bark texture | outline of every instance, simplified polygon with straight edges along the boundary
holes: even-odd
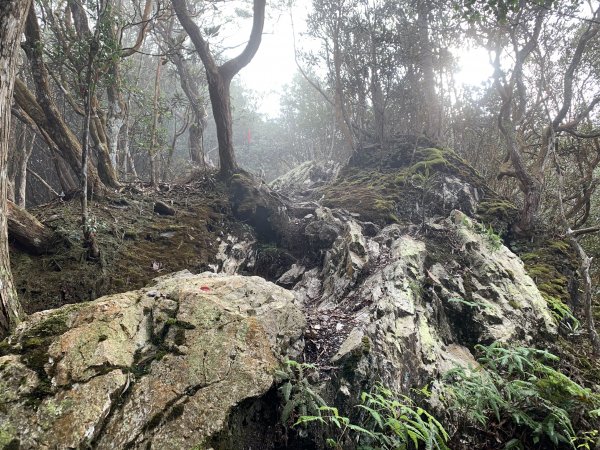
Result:
[[[15,241],[19,246],[29,253],[37,255],[49,252],[56,240],[54,232],[49,228],[41,223],[32,215],[9,200],[7,206],[8,232],[10,239]]]
[[[11,104],[16,68],[16,54],[26,15],[32,0],[0,0],[0,336],[6,334],[18,324],[23,314],[14,288],[10,266],[8,247],[7,224],[7,158],[11,116]]]

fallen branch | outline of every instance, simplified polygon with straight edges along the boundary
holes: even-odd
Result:
[[[32,215],[9,200],[7,203],[8,208],[7,215],[9,237],[17,243],[22,248],[29,253],[36,255],[51,252],[53,245],[57,241],[55,233],[48,227],[43,224]]]

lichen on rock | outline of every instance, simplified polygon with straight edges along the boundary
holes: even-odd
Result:
[[[293,294],[260,278],[179,272],[156,280],[153,286],[138,291],[101,298],[93,302],[37,313],[21,324],[3,348],[5,355],[0,358],[0,386],[5,394],[0,400],[0,441],[24,448],[148,448],[168,449],[200,446],[224,427],[231,409],[241,401],[264,394],[274,383],[273,373],[288,352],[293,353],[304,327],[304,315],[292,304]],[[42,368],[31,369],[28,365],[28,354],[36,348],[23,345],[30,339],[40,339],[45,349]],[[39,391],[42,376],[48,379],[45,391]],[[50,333],[50,324],[60,322],[62,327]]]

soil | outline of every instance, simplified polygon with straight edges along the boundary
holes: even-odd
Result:
[[[195,273],[211,270],[218,248],[218,239],[228,234],[240,234],[242,226],[232,219],[225,187],[209,175],[199,181],[183,185],[161,185],[155,188],[141,184],[128,184],[118,193],[106,199],[91,199],[91,215],[101,253],[100,258],[93,260],[86,257],[86,250],[82,245],[80,203],[77,198],[67,201],[59,200],[34,208],[30,212],[62,236],[67,244],[55,249],[53,253],[40,256],[31,256],[11,242],[11,262],[15,283],[22,303],[27,313],[94,299],[104,295],[138,289],[162,274],[187,269]],[[154,212],[154,204],[159,201],[176,209],[175,216],[161,215]]]

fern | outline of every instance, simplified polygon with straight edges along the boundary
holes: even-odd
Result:
[[[376,384],[371,392],[363,392],[360,398],[362,403],[356,406],[364,412],[361,423],[352,423],[349,418],[341,414],[337,408],[329,405],[314,391],[306,376],[307,371],[314,370],[315,366],[290,360],[277,374],[281,385],[279,389],[283,406],[281,414],[281,422],[286,426],[306,428],[312,424],[323,427],[327,433],[326,443],[328,447],[339,449],[343,448],[343,443],[350,439],[361,444],[360,449],[392,449],[423,448],[430,450],[448,450],[446,443],[450,437],[440,422],[426,410],[417,406],[408,396],[398,395],[380,383]],[[417,391],[423,395],[432,395],[427,386]]]
[[[488,346],[477,345],[476,349],[481,355],[478,360],[481,365],[478,369],[455,368],[446,374],[446,398],[450,408],[455,414],[483,427],[494,421],[498,424],[508,421],[518,428],[527,429],[532,444],[548,442],[555,446],[576,448],[597,430],[582,431],[579,437],[573,426],[573,420],[584,416],[592,418],[600,405],[600,397],[588,389],[581,386],[549,365],[558,361],[558,357],[544,350],[522,347],[508,347],[498,342]],[[517,439],[512,439],[505,444],[505,448],[522,448],[524,444]]]

